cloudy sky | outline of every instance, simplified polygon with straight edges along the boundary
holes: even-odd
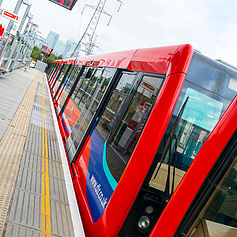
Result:
[[[116,0],[107,0],[105,10],[113,16],[111,23],[107,26],[109,17],[103,16],[96,33],[97,37],[96,43],[101,48],[96,50],[96,53],[100,53],[138,48],[142,48],[163,46],[189,43],[193,45],[195,49],[210,57],[215,59],[220,58],[236,66],[237,66],[237,49],[236,45],[237,39],[237,30],[236,26],[237,20],[237,0],[169,0],[165,1],[161,0],[122,0],[123,4],[118,14],[117,11],[119,4]],[[34,22],[38,24],[43,37],[46,37],[50,30],[59,33],[61,40],[79,40],[93,12],[89,7],[85,8],[83,15],[80,14],[86,3],[96,5],[99,0],[79,0],[72,11],[63,8],[54,4],[48,0],[29,0],[32,4],[32,13],[34,16]],[[2,7],[12,12],[17,0],[3,0]],[[23,16],[24,7],[23,6],[18,16]],[[2,17],[0,20],[6,24]]]

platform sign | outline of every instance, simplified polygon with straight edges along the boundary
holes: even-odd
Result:
[[[8,12],[9,11],[3,10],[1,14],[2,16],[8,19],[18,23],[19,22],[19,18],[16,14]]]
[[[42,56],[49,57],[52,51],[51,49],[44,45],[43,44],[41,51],[42,52]]]
[[[73,10],[72,9],[76,3],[78,1],[76,0],[48,0],[50,1],[63,7],[64,7],[69,10]]]

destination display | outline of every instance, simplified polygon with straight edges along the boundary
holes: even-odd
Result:
[[[68,9],[68,10],[72,10],[72,9],[75,5],[77,1],[78,0],[48,0],[56,4]]]

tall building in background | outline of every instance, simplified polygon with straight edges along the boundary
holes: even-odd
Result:
[[[54,48],[54,52],[57,56],[62,55],[63,55],[65,48],[66,45],[65,42],[61,41],[63,40],[58,40]]]
[[[54,49],[55,46],[59,38],[59,34],[58,34],[54,32],[50,31],[47,37],[46,38],[47,46],[52,49]]]
[[[69,40],[66,42],[66,45],[64,49],[63,55],[63,59],[64,58],[70,57],[69,53],[70,55],[74,50],[76,48],[77,42]]]

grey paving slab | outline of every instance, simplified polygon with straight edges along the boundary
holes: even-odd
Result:
[[[23,98],[31,83],[37,71],[33,69],[30,70],[26,72],[22,70],[7,76],[0,76],[0,86],[1,90],[0,97],[0,125],[1,123],[0,130],[0,141],[12,119]]]
[[[52,220],[52,233],[53,235],[64,236],[74,236],[73,229],[74,228],[70,228],[70,214],[68,205],[65,205],[59,202],[55,201],[51,201],[50,204],[52,208],[51,210]]]
[[[40,231],[41,229],[41,222],[40,224],[41,216],[41,198],[39,195],[35,195],[31,193],[22,190],[16,189],[15,192],[13,201],[12,206],[14,206],[14,209],[12,208],[9,215],[8,220],[9,222],[13,223]]]
[[[41,232],[32,228],[28,228],[24,226],[18,225],[19,224],[11,223],[9,221],[8,227],[7,225],[5,236],[8,237],[41,237]],[[54,235],[50,235],[53,237],[58,237],[60,236]]]

